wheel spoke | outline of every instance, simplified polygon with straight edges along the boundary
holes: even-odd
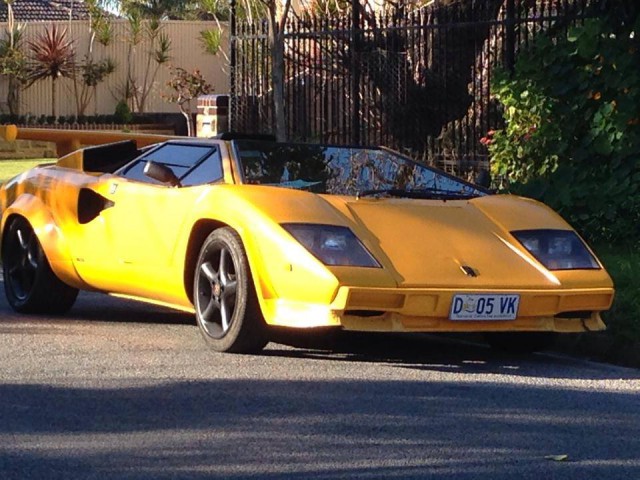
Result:
[[[228,261],[229,253],[227,249],[223,248],[220,252],[220,259],[219,272],[218,270],[221,286],[226,287],[228,280]]]
[[[222,298],[220,304],[220,308],[222,328],[223,332],[226,332],[229,328],[230,322],[230,318],[233,312],[233,310],[230,312],[225,298]]]
[[[202,264],[201,269],[202,272],[210,282],[217,282],[219,273],[214,271],[212,266],[210,262],[209,262]]]
[[[226,298],[232,297],[235,299],[237,288],[237,281],[235,280],[230,280],[225,286],[223,297]]]
[[[25,240],[22,229],[17,229],[16,231],[16,235],[19,245],[22,250],[26,252],[28,249],[28,242]]]
[[[37,260],[33,254],[34,253],[30,251],[27,255],[27,263],[24,267],[31,267],[32,270],[37,270],[38,266],[38,262]]]
[[[211,319],[216,311],[220,309],[220,304],[213,298],[211,298],[205,309],[202,313],[201,315],[204,321],[207,322],[211,322]]]

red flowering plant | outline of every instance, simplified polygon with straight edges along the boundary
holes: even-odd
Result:
[[[497,131],[493,130],[488,130],[487,135],[479,140],[481,144],[487,146],[487,147],[493,143],[493,137]]]

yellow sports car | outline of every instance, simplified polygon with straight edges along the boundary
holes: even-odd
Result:
[[[303,328],[330,327],[351,331],[390,332],[485,332],[492,345],[533,350],[544,346],[552,332],[579,332],[605,329],[599,313],[610,307],[614,293],[612,281],[591,250],[566,222],[546,206],[530,199],[495,194],[384,148],[345,147],[315,144],[282,144],[266,138],[226,135],[206,140],[115,133],[5,128],[3,137],[55,141],[60,157],[56,163],[34,168],[5,183],[0,190],[3,281],[8,301],[17,312],[62,314],[71,308],[79,290],[91,290],[145,300],[192,311],[207,342],[217,351],[248,352],[262,349],[269,340],[270,325]]]

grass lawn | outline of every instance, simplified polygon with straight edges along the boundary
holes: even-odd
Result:
[[[47,159],[39,158],[41,159],[1,160],[0,158],[0,183],[2,183],[16,175],[37,165],[43,163],[48,163],[54,161],[54,159]]]
[[[611,334],[624,343],[631,342],[640,342],[640,279],[637,274],[640,269],[640,252],[636,249],[629,247],[621,247],[607,246],[600,248],[596,246],[595,250],[612,277],[616,288],[616,295],[612,309],[604,314],[603,318]]]

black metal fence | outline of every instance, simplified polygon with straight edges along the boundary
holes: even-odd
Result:
[[[485,167],[488,162],[487,151],[480,139],[500,124],[501,116],[490,94],[492,78],[496,68],[512,69],[518,50],[526,46],[541,31],[566,28],[588,16],[598,15],[605,3],[598,0],[469,0],[453,2],[434,1],[428,7],[412,10],[402,7],[387,15],[374,15],[358,9],[343,17],[295,18],[287,23],[285,39],[285,105],[288,137],[292,140],[330,142],[340,144],[381,144],[404,151],[421,160],[459,174]],[[231,126],[232,130],[262,133],[273,132],[271,65],[266,22],[246,23],[232,20],[231,83]]]

